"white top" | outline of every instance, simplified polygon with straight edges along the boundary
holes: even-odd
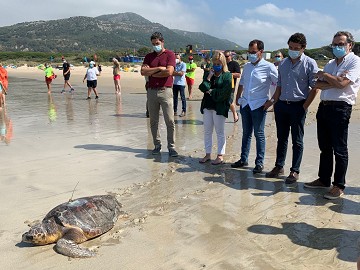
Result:
[[[351,105],[355,105],[357,95],[360,85],[360,58],[352,52],[345,56],[342,62],[338,66],[335,59],[329,61],[325,66],[323,71],[327,73],[331,74],[335,76],[344,76],[351,81],[346,87],[342,89],[336,88],[332,88],[325,90],[321,90],[320,100],[340,101],[344,101]]]
[[[268,100],[270,87],[272,83],[276,85],[278,78],[278,71],[275,65],[263,59],[261,59],[255,66],[251,62],[247,62],[244,66],[240,81],[240,85],[243,85],[244,88],[241,100],[239,99],[239,103],[243,107],[249,105],[251,110],[254,110],[262,106]]]
[[[97,68],[95,67],[91,68],[88,68],[86,74],[86,79],[89,81],[97,80],[97,75],[99,75],[99,72]]]

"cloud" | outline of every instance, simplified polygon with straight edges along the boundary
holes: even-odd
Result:
[[[237,16],[228,19],[222,28],[222,32],[225,33],[225,38],[229,39],[247,48],[248,43],[253,39],[259,39],[264,41],[265,45],[265,49],[274,50],[287,47],[287,39],[294,33],[299,32],[304,33],[307,38],[308,48],[312,48],[324,46],[330,43],[334,33],[334,29],[338,29],[336,21],[333,17],[322,14],[316,11],[306,9],[301,11],[296,11],[293,9],[287,8],[281,9],[272,4],[264,4],[253,9],[249,9],[244,12],[244,19]]]

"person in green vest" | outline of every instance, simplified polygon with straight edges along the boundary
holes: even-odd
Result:
[[[196,63],[194,63],[193,58],[193,56],[189,56],[189,61],[190,62],[186,63],[186,73],[185,75],[188,88],[189,95],[188,99],[192,99],[192,95],[193,87],[195,80],[195,71],[197,67]]]

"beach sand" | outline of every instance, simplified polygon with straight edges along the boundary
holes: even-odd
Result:
[[[227,145],[224,165],[199,164],[198,160],[204,156],[202,116],[199,111],[202,94],[197,89],[203,71],[197,70],[194,100],[188,101],[188,112],[186,118],[176,118],[176,142],[179,158],[169,158],[166,147],[166,128],[162,118],[160,128],[163,144],[162,155],[153,157],[150,151],[153,147],[148,120],[145,116],[145,100],[144,79],[139,72],[121,72],[122,98],[115,96],[111,67],[104,67],[98,82],[99,100],[86,100],[86,86],[82,83],[85,67],[74,67],[70,80],[75,89],[74,95],[60,93],[63,81],[60,71],[56,71],[58,77],[53,83],[53,93],[48,97],[42,71],[35,68],[20,67],[9,71],[10,84],[5,117],[0,121],[12,124],[12,133],[7,142],[0,141],[1,170],[0,223],[0,269],[233,269],[354,269],[359,251],[359,185],[360,121],[359,106],[354,107],[349,130],[349,165],[346,194],[341,200],[331,201],[322,198],[323,191],[304,190],[303,183],[317,179],[319,152],[317,144],[315,115],[318,97],[310,107],[305,126],[305,148],[298,188],[290,189],[283,184],[283,179],[267,179],[264,174],[252,175],[255,156],[255,142],[253,138],[248,168],[234,169],[229,165],[239,159],[241,140],[241,121],[234,125],[231,115],[226,124]],[[101,194],[116,194],[126,213],[109,232],[81,245],[97,250],[97,256],[89,259],[70,259],[55,252],[52,245],[34,247],[21,242],[21,236],[35,220],[41,220],[54,206],[69,200],[76,185],[73,198]],[[265,171],[271,170],[275,161],[276,129],[273,113],[269,111],[266,124],[267,145]],[[291,143],[285,170],[289,171],[291,160]]]

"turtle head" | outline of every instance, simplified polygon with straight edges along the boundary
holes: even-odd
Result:
[[[35,245],[44,245],[56,242],[61,236],[62,234],[55,222],[51,220],[47,220],[37,224],[30,227],[29,231],[23,234],[22,237],[22,241],[24,242],[31,243]]]

